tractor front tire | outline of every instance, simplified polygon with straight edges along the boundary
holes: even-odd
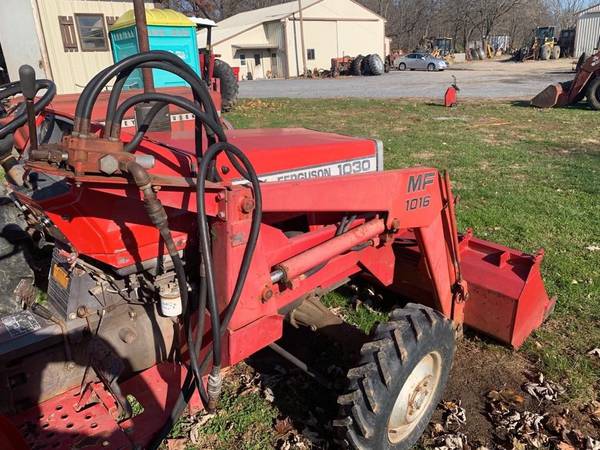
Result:
[[[349,385],[346,393],[337,398],[342,410],[342,418],[333,424],[338,427],[346,444],[354,449],[387,450],[407,450],[413,447],[425,430],[442,395],[447,382],[455,351],[455,333],[451,322],[435,310],[421,305],[409,304],[403,309],[394,310],[390,316],[390,322],[379,324],[371,334],[372,340],[362,346],[360,364],[348,372]]]
[[[597,76],[596,78],[590,81],[588,87],[586,91],[586,96],[589,104],[592,108],[596,110],[600,110],[600,76]]]
[[[213,77],[220,79],[220,85],[222,105],[222,111],[225,112],[230,111],[236,104],[238,96],[239,85],[232,69],[227,63],[219,59],[215,59],[213,73]]]
[[[552,49],[551,55],[551,59],[556,59],[556,60],[560,59],[561,53],[561,49],[559,45],[555,45]]]
[[[551,55],[552,50],[551,49],[549,45],[545,45],[541,47],[540,52],[540,59],[543,60],[549,60]]]

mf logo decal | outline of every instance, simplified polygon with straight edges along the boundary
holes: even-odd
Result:
[[[407,192],[410,193],[422,191],[426,189],[428,185],[434,184],[435,172],[430,172],[424,174],[414,175],[410,176],[408,182]]]

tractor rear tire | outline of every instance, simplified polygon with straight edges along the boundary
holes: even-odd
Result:
[[[366,76],[370,75],[369,59],[371,55],[370,54],[363,57],[361,64],[360,71],[361,71],[361,75]]]
[[[368,74],[374,76],[378,76],[383,74],[385,70],[385,66],[381,58],[376,54],[371,54],[367,56],[368,70]]]
[[[409,304],[403,309],[394,310],[390,316],[390,322],[379,324],[371,334],[372,340],[362,346],[360,364],[348,372],[349,385],[347,392],[338,398],[343,418],[334,422],[346,444],[355,449],[407,450],[413,447],[425,430],[442,395],[447,382],[455,351],[455,333],[451,322],[435,310],[421,305]]]
[[[552,50],[551,50],[550,46],[546,45],[545,45],[541,47],[540,52],[540,59],[543,60],[549,60],[551,55]]]
[[[231,67],[225,62],[219,59],[215,59],[213,74],[214,77],[219,79],[220,83],[222,106],[221,108],[223,112],[228,112],[234,107],[237,101],[239,88],[238,80],[237,80]]]
[[[556,59],[556,60],[560,59],[561,53],[561,49],[559,45],[556,45],[552,48],[551,59]]]
[[[588,87],[586,91],[586,95],[588,102],[592,108],[596,110],[600,110],[600,76],[597,77],[589,82]]]
[[[585,62],[586,62],[587,58],[587,55],[584,51],[580,56],[576,65],[576,70],[575,68],[576,73],[578,73]]]
[[[359,76],[362,75],[361,69],[363,60],[365,58],[361,55],[357,55],[353,60],[351,64],[350,70],[351,74],[355,76]]]

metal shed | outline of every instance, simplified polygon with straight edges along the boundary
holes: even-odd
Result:
[[[589,55],[599,48],[600,44],[600,3],[583,10],[578,13],[575,42],[575,57],[579,57],[582,53],[586,53]]]

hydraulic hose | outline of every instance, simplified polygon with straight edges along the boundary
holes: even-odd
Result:
[[[165,102],[156,102],[152,107],[147,113],[142,120],[138,125],[138,129],[132,140],[128,143],[124,145],[124,151],[130,152],[134,150],[139,144],[143,138],[150,125],[160,110],[168,104]],[[106,125],[108,131],[108,122]]]
[[[188,306],[188,297],[187,280],[183,263],[180,257],[168,225],[168,218],[165,210],[152,187],[151,183],[151,179],[147,171],[135,161],[131,161],[126,165],[125,169],[133,178],[143,196],[144,205],[148,216],[153,224],[158,230],[173,263],[177,280],[182,306],[182,310],[186,310]]]
[[[125,83],[132,72],[138,68],[154,68],[164,70],[172,73],[178,76],[190,85],[195,101],[205,105],[210,99],[210,94],[204,95],[206,91],[206,87],[195,73],[180,68],[169,62],[159,61],[151,61],[142,63],[119,74],[111,92],[108,103],[106,119],[105,121],[107,129],[110,129],[119,98]],[[218,120],[218,115],[215,110],[212,114],[214,120]]]
[[[46,89],[46,91],[39,101],[34,104],[34,112],[37,114],[41,112],[52,100],[56,94],[56,85],[50,80],[40,79],[42,80],[36,80],[36,92],[42,89]],[[11,134],[27,122],[27,113],[22,113],[9,123],[0,129],[0,138],[2,138],[9,134]],[[0,92],[0,98],[7,98],[21,92],[20,85],[16,85]]]
[[[249,160],[241,150],[229,143],[218,143],[211,146],[207,151],[202,162],[197,185],[197,192],[204,190],[205,180],[201,175],[207,173],[210,160],[215,158],[222,150],[232,154],[229,158],[238,158],[248,172],[248,179],[251,183],[254,195],[255,205],[252,215],[252,222],[248,240],[232,296],[230,301],[223,314],[218,333],[213,329],[213,343],[216,336],[221,337],[227,328],[239,301],[245,280],[247,276],[257,242],[262,218],[262,197],[260,191],[260,186],[258,178]],[[194,391],[194,376],[193,371],[189,371],[182,386],[181,392],[166,422],[154,437],[148,448],[153,450],[158,449],[182,413],[189,401]],[[201,374],[205,372],[214,354],[214,346],[204,356],[198,370]],[[206,217],[205,212],[204,196],[197,195],[199,222],[202,217]],[[201,246],[208,250],[210,256],[210,247],[205,247],[207,239],[201,239]],[[204,237],[207,237],[205,224],[200,225],[200,230],[204,229]]]
[[[118,138],[120,131],[122,119],[128,109],[139,103],[154,101],[162,102],[176,105],[196,115],[196,117],[205,123],[208,128],[218,136],[220,141],[226,141],[226,137],[223,129],[218,122],[209,117],[206,113],[200,110],[198,106],[187,99],[183,97],[154,92],[155,93],[146,93],[140,94],[130,97],[121,103],[115,113],[114,118],[114,122],[109,134],[111,138]]]
[[[114,77],[123,71],[127,71],[131,68],[136,68],[143,63],[153,61],[166,61],[193,75],[200,82],[197,86],[199,87],[197,94],[199,95],[206,110],[210,115],[217,116],[216,110],[211,100],[207,87],[186,63],[178,57],[166,51],[151,51],[149,52],[133,55],[104,70],[87,85],[79,100],[77,109],[80,113],[77,131],[84,135],[88,134],[92,110],[98,96],[106,84]],[[79,108],[80,101],[83,105]]]

